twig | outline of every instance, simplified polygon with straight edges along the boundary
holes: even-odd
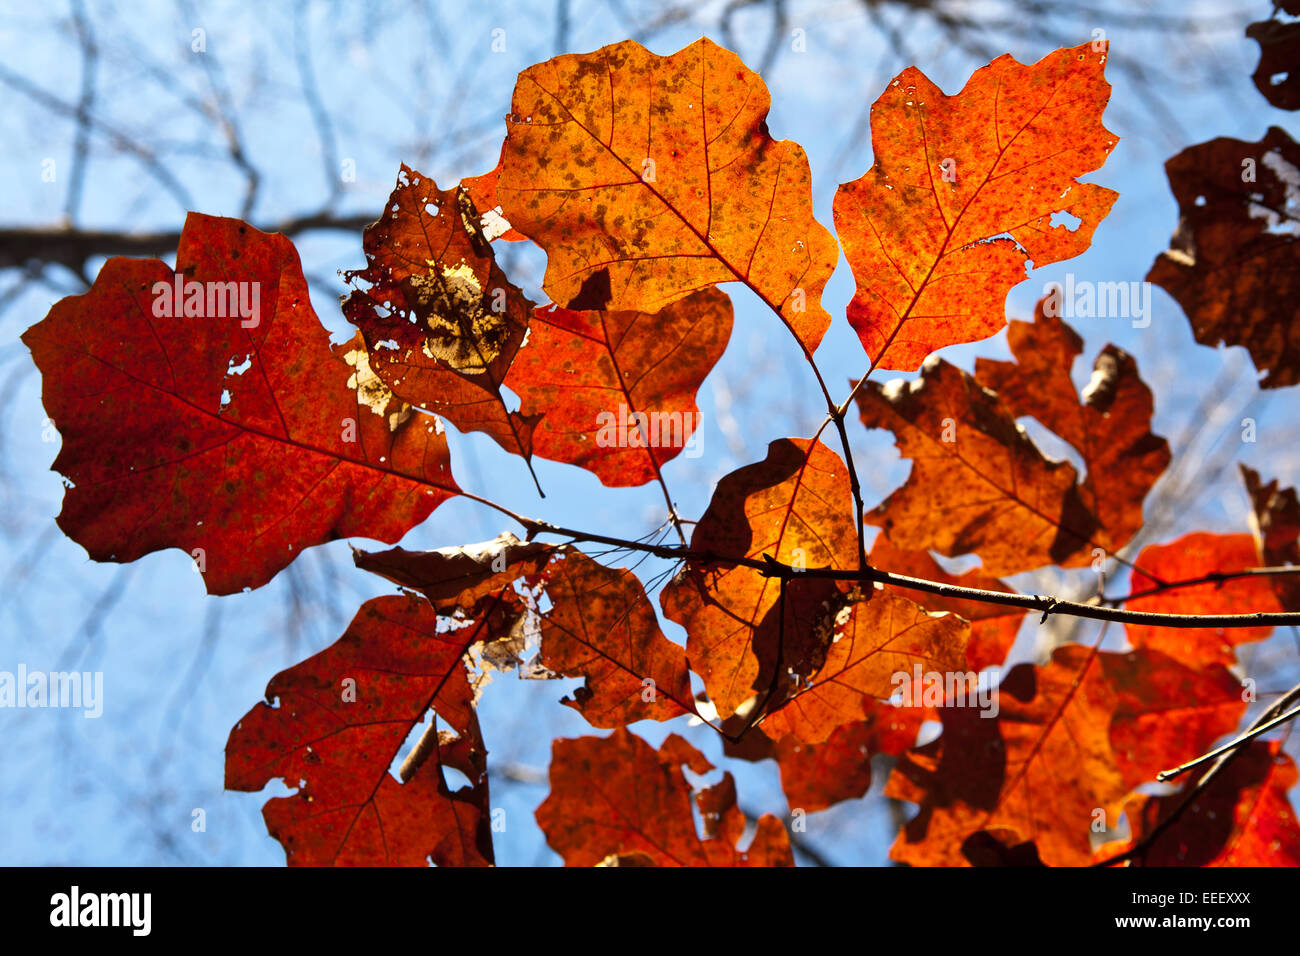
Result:
[[[1195,759],[1170,770],[1162,771],[1157,774],[1157,781],[1166,782],[1203,763],[1239,747],[1268,731],[1300,715],[1300,706],[1250,730],[1231,741]]]
[[[1185,797],[1172,812],[1146,835],[1129,849],[1115,856],[1093,864],[1097,867],[1110,866],[1143,856],[1160,836],[1173,825],[1190,806],[1209,786],[1221,771],[1242,752],[1241,747],[1234,747],[1219,758],[1216,762],[1187,793]],[[1283,710],[1300,699],[1300,684],[1298,684],[1255,720],[1247,732],[1253,731],[1270,722]]]
[[[56,263],[80,274],[89,258],[99,256],[147,256],[160,255],[177,248],[180,237],[179,231],[140,233],[77,230],[58,227],[0,228],[0,268],[23,267],[32,261],[43,264]],[[259,230],[291,236],[313,230],[361,231],[374,220],[372,215],[344,216],[329,212],[317,213],[258,225]]]
[[[1182,628],[1211,627],[1250,627],[1300,624],[1300,612],[1258,612],[1238,614],[1181,614],[1127,610],[1061,599],[1048,595],[1031,595],[974,588],[904,575],[872,567],[851,571],[828,568],[800,568],[785,564],[765,553],[762,559],[724,555],[679,546],[649,543],[568,528],[524,516],[481,496],[462,491],[462,495],[494,509],[523,525],[530,541],[536,534],[549,534],[580,541],[603,543],[672,560],[683,560],[696,565],[722,565],[750,567],[769,576],[787,578],[813,578],[853,582],[878,583],[940,596],[1022,608],[1047,614],[1061,614],[1097,620]]]

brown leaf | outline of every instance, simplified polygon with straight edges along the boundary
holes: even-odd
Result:
[[[1262,482],[1258,473],[1244,465],[1239,465],[1253,507],[1252,526],[1261,565],[1271,567],[1300,564],[1300,501],[1294,488],[1281,489],[1277,478],[1266,484]],[[1284,610],[1300,610],[1300,574],[1271,576],[1270,583]]]
[[[344,275],[355,287],[342,303],[345,316],[360,329],[366,341],[367,371],[407,403],[441,414],[462,430],[487,433],[508,451],[528,457],[537,416],[508,411],[500,387],[527,331],[532,304],[506,279],[478,222],[478,213],[464,188],[439,189],[434,181],[404,165],[380,219],[365,229],[363,243],[368,265]]]
[[[698,836],[692,812],[692,791],[679,766],[685,765],[700,775],[713,769],[703,756],[676,734],[670,735],[658,752],[622,727],[609,736],[554,740],[550,773],[551,791],[535,813],[549,845],[562,856],[567,866],[596,866],[610,858],[641,857],[643,862],[661,866],[793,866],[793,860],[786,831],[776,816],[764,815],[757,820],[757,832],[746,851],[736,847],[745,829],[745,818],[735,804],[734,780],[726,773],[721,783],[694,795],[704,823],[705,838]]]
[[[1258,144],[1223,137],[1185,149],[1166,163],[1167,176],[1180,209],[1180,220],[1168,251],[1159,255],[1146,278],[1172,294],[1187,314],[1197,341],[1207,346],[1238,345],[1246,347],[1262,376],[1260,387],[1276,388],[1300,384],[1300,334],[1295,333],[1295,315],[1289,304],[1300,298],[1300,241],[1295,204],[1295,177],[1300,166],[1300,147],[1284,130],[1273,126]]]
[[[1097,521],[1080,499],[1073,465],[1045,458],[993,392],[980,386],[970,375],[938,358],[927,361],[920,379],[883,384],[869,380],[856,396],[863,425],[892,431],[901,454],[914,462],[906,483],[866,516],[866,522],[880,526],[895,545],[908,550],[933,550],[948,557],[973,552],[981,556],[984,572],[997,577],[1052,564],[1079,566],[1090,562]]]
[[[1280,21],[1275,10],[1273,19],[1248,24],[1244,35],[1260,44],[1260,59],[1252,77],[1259,92],[1276,108],[1293,111],[1300,109],[1300,76],[1295,67],[1300,61],[1300,23]]]
[[[479,660],[498,669],[524,667],[529,677],[585,677],[587,681],[563,702],[579,711],[595,727],[609,728],[644,719],[665,720],[694,712],[685,649],[664,637],[645,591],[633,571],[603,567],[574,548],[520,542],[508,533],[479,547],[418,553],[395,549],[381,553],[356,555],[357,565],[424,593],[441,613],[463,625],[482,621],[491,613],[478,640],[486,642],[478,651]],[[539,643],[535,661],[523,661],[531,631]]]
[[[1082,350],[1082,339],[1058,317],[1047,313],[1047,298],[1038,302],[1034,322],[1012,321],[1007,339],[1015,358],[1014,363],[977,358],[976,379],[994,390],[1015,417],[1032,416],[1079,451],[1087,470],[1080,488],[1081,499],[1100,524],[1093,538],[1094,544],[1112,554],[1124,547],[1143,525],[1142,501],[1171,460],[1167,441],[1152,433],[1150,425],[1154,407],[1151,391],[1139,376],[1135,360],[1125,352],[1109,344],[1096,358],[1091,381],[1080,396],[1070,377],[1071,367]]]

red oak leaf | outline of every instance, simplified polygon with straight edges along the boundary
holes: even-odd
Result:
[[[664,866],[793,866],[788,837],[780,821],[772,815],[760,816],[754,837],[744,852],[737,847],[747,824],[737,805],[732,775],[725,774],[722,782],[695,795],[694,801],[704,821],[704,839],[697,832],[692,810],[692,792],[680,768],[683,764],[699,775],[714,769],[699,752],[677,735],[670,735],[658,752],[622,727],[607,738],[558,739],[554,742],[550,773],[551,791],[535,813],[550,846],[571,866],[588,866],[634,858],[644,864]]]
[[[241,221],[189,214],[180,239],[175,272],[158,260],[109,259],[88,293],[63,299],[23,337],[43,375],[43,402],[64,437],[54,467],[70,481],[58,525],[96,560],[128,561],[174,546],[192,554],[211,594],[227,594],[266,583],[304,548],[349,535],[393,542],[459,489],[452,477],[446,442],[436,418],[409,416],[382,387],[361,381],[357,348],[340,347],[354,366],[330,351],[329,335],[314,315],[296,251],[286,237],[259,232]]]
[[[1267,577],[1248,577],[1203,583],[1157,591],[1159,586],[1257,567],[1259,560],[1253,535],[1192,533],[1168,544],[1147,546],[1138,555],[1129,589],[1137,596],[1125,603],[1128,610],[1188,614],[1237,614],[1281,611],[1280,604]],[[1175,628],[1126,622],[1126,635],[1133,646],[1157,649],[1190,666],[1236,663],[1235,645],[1266,639],[1272,632],[1272,626]]]
[[[461,656],[478,635],[476,628],[439,632],[437,612],[417,596],[391,596],[367,601],[337,643],[273,678],[267,689],[267,703],[258,703],[232,730],[226,749],[226,789],[257,792],[277,776],[298,792],[270,800],[263,809],[269,833],[283,844],[290,865],[427,865],[486,865],[492,862],[484,749]],[[439,731],[433,720],[402,766],[401,783],[389,771],[413,728],[425,722],[432,710],[455,731]],[[467,775],[472,786],[451,793],[441,771],[446,764]]]
[[[1087,470],[1079,491],[1083,501],[1099,523],[1093,542],[1113,555],[1127,544],[1143,525],[1143,499],[1171,461],[1168,443],[1150,430],[1154,404],[1150,389],[1139,377],[1135,360],[1125,352],[1109,344],[1095,359],[1091,380],[1080,395],[1070,377],[1072,365],[1082,350],[1082,340],[1068,325],[1045,309],[1050,300],[1044,298],[1036,306],[1034,322],[1011,321],[1008,338],[1015,362],[976,359],[976,379],[994,390],[1015,417],[1032,416],[1079,451]]]
[[[1242,753],[1226,766],[1178,819],[1139,854],[1143,866],[1300,866],[1300,826],[1288,794],[1299,778],[1294,761],[1274,742],[1254,741],[1244,747]],[[1136,793],[1124,807],[1131,829],[1131,839],[1110,842],[1097,849],[1096,858],[1100,862],[1134,849],[1139,841],[1145,840],[1185,799],[1184,791],[1162,797]]]
[[[844,602],[836,582],[804,579],[792,581],[782,602],[780,581],[748,566],[690,564],[660,593],[664,614],[687,629],[687,653],[693,669],[702,676],[709,696],[724,720],[749,699],[767,694],[776,679],[815,672],[829,643],[834,619]],[[761,560],[765,554],[782,563],[811,568],[856,568],[857,540],[853,523],[848,472],[842,460],[818,440],[782,439],[770,443],[766,459],[721,478],[709,506],[695,528],[691,541],[693,551]]]
[[[1021,428],[998,396],[963,371],[937,358],[926,362],[922,376],[914,381],[868,382],[856,393],[861,419],[865,427],[891,430],[902,455],[914,461],[907,482],[864,518],[881,527],[894,545],[911,551],[932,550],[950,557],[972,552],[981,556],[984,572],[997,577],[1052,564],[1076,566],[1089,563],[1098,521],[1081,500],[1072,464],[1047,459]]]
[[[1058,647],[1048,668],[1018,665],[998,685],[996,714],[972,706],[944,706],[941,737],[903,758],[886,785],[886,795],[921,805],[893,846],[891,857],[916,865],[967,865],[971,836],[985,830],[1003,844],[1032,841],[1046,865],[1084,865],[1091,860],[1090,832],[1094,822],[1116,823],[1125,794],[1163,769],[1204,752],[1214,740],[1235,728],[1245,708],[1238,683],[1226,669],[1193,670],[1151,650],[1115,655],[1076,645]]]
[[[822,665],[805,683],[792,690],[787,701],[769,711],[760,726],[772,737],[792,735],[807,743],[825,742],[837,727],[867,719],[874,711],[878,701],[890,699],[894,692],[912,684],[916,673],[964,673],[970,624],[953,614],[928,612],[895,589],[877,586],[870,600],[854,600],[856,592],[851,594],[836,619]]]

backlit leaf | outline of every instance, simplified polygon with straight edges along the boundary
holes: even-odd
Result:
[[[1100,123],[1111,89],[1104,78],[1105,43],[1058,50],[1029,66],[1005,54],[974,73],[961,92],[950,98],[914,66],[899,73],[871,109],[871,130],[875,163],[860,179],[839,186],[834,205],[835,226],[858,285],[847,315],[875,367],[914,371],[936,349],[993,336],[1005,324],[1004,305],[1008,290],[1024,279],[1027,259],[1037,268],[1079,255],[1089,247],[1095,229],[1118,197],[1115,192],[1076,178],[1102,166],[1118,139]],[[1052,220],[1061,211],[1080,221],[1073,227]]]

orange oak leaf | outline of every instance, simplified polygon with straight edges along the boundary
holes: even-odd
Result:
[[[855,723],[839,726],[823,742],[809,743],[790,733],[775,741],[766,735],[763,724],[753,728],[735,743],[724,739],[724,751],[729,756],[754,761],[773,758],[780,768],[781,784],[792,812],[817,812],[840,802],[860,798],[868,792],[872,781],[871,758],[877,754],[900,755],[914,744],[925,715],[920,707],[896,707],[880,701],[871,701],[865,709],[865,718]]]
[[[505,277],[479,224],[477,211],[463,188],[439,189],[434,181],[403,165],[397,183],[379,220],[366,228],[362,242],[368,266],[344,274],[355,288],[343,301],[344,316],[361,330],[367,345],[366,371],[405,402],[444,416],[461,430],[487,433],[508,451],[528,457],[537,416],[508,411],[501,389],[506,373],[527,332],[532,304]]]
[[[1195,670],[1151,650],[1118,655],[1071,644],[1057,649],[1048,668],[1022,664],[1012,669],[998,687],[996,716],[972,707],[944,706],[942,736],[905,756],[887,782],[886,795],[921,805],[890,851],[894,859],[916,865],[968,865],[963,848],[974,834],[986,830],[1002,843],[1032,841],[1046,865],[1084,865],[1091,859],[1090,830],[1099,809],[1114,826],[1125,794],[1163,768],[1200,754],[1216,739],[1235,728],[1245,708],[1238,683],[1226,669]]]
[[[1069,376],[1074,361],[1082,351],[1082,339],[1056,315],[1050,298],[1044,298],[1036,306],[1034,322],[1011,321],[1007,339],[1016,361],[1011,362],[976,359],[976,379],[993,389],[1015,417],[1032,416],[1079,451],[1087,470],[1079,491],[1084,503],[1100,523],[1092,541],[1111,554],[1120,551],[1143,525],[1143,499],[1170,462],[1168,442],[1150,431],[1154,404],[1150,389],[1139,377],[1135,360],[1125,352],[1109,344],[1095,359],[1091,380],[1080,395]]]
[[[258,791],[277,777],[298,790],[293,795],[271,799],[263,809],[269,833],[283,845],[290,865],[427,865],[486,865],[493,862],[484,748],[462,659],[466,647],[476,639],[476,630],[439,631],[437,614],[424,599],[411,595],[375,598],[363,605],[342,637],[329,648],[275,676],[267,687],[267,702],[258,704],[232,729],[226,748],[226,790]],[[413,728],[427,723],[423,737],[404,762],[400,782],[389,772]],[[452,793],[443,777],[444,764],[465,773],[471,785]],[[438,730],[431,711],[454,730]]]
[[[1270,567],[1290,565],[1300,566],[1300,501],[1294,488],[1281,489],[1277,478],[1264,484],[1258,473],[1242,464],[1240,468],[1252,505],[1252,529],[1255,536],[1260,565]],[[1300,610],[1300,574],[1270,576],[1271,586],[1285,610]]]
[[[791,735],[809,744],[826,741],[837,727],[867,719],[881,700],[887,700],[906,684],[910,686],[917,672],[965,673],[966,648],[969,637],[969,623],[951,613],[930,613],[893,588],[877,586],[869,600],[855,600],[852,593],[836,621],[822,667],[791,693],[789,699],[769,712],[760,725],[768,735],[779,738]]]
[[[566,676],[584,676],[588,679],[569,702],[596,728],[616,727],[642,719],[667,720],[693,710],[685,650],[662,635],[654,610],[639,580],[631,570],[606,568],[570,547],[561,554],[563,566],[552,571],[546,590],[553,606],[541,619],[541,663],[547,669]]]
[[[1221,772],[1172,825],[1139,854],[1143,866],[1300,866],[1300,825],[1287,792],[1298,782],[1296,765],[1277,742],[1253,741]],[[1184,791],[1162,797],[1135,793],[1124,807],[1131,831],[1130,839],[1106,843],[1094,854],[1099,862],[1135,848],[1184,801]]]
[[[43,375],[43,404],[64,438],[53,467],[69,480],[58,525],[96,560],[126,562],[171,546],[190,553],[211,594],[226,594],[265,584],[304,548],[342,537],[363,536],[392,543],[458,491],[440,423],[430,416],[410,417],[383,388],[358,388],[355,370],[343,358],[357,349],[340,345],[337,356],[310,305],[307,286],[294,246],[284,236],[261,233],[241,221],[190,214],[181,235],[175,272],[159,260],[109,259],[88,293],[63,299],[23,337]]]
[[[658,751],[622,727],[606,738],[590,737],[554,740],[550,773],[551,791],[535,813],[549,845],[571,866],[589,866],[628,857],[642,858],[645,864],[663,866],[792,866],[793,859],[786,831],[779,820],[768,813],[757,820],[757,831],[746,850],[737,849],[746,827],[745,817],[737,807],[734,781],[728,772],[719,783],[694,795],[694,801],[704,824],[704,838],[698,834],[692,811],[692,792],[680,768],[683,764],[699,775],[714,769],[702,755],[678,735],[670,735]]]
[[[838,248],[830,233],[813,218],[810,170],[803,149],[793,142],[772,140],[765,123],[771,99],[762,80],[730,52],[703,38],[675,54],[661,58],[630,39],[587,54],[559,56],[519,74],[491,199],[496,198],[508,223],[546,250],[548,257],[544,288],[556,303],[571,309],[635,310],[652,314],[692,292],[723,282],[741,281],[775,310],[809,353],[815,350],[831,320],[820,304],[821,291],[838,262]]]
[[[1025,616],[1023,609],[971,600],[912,592],[910,597],[930,611],[948,611],[970,622],[970,635],[966,650],[966,667],[977,672],[987,667],[1002,664],[1015,641]],[[950,574],[939,565],[927,551],[911,551],[896,547],[883,532],[877,536],[870,553],[870,563],[875,568],[909,576],[967,587],[1010,593],[1015,592],[1002,581],[975,567],[959,575]]]
[[[1021,428],[997,395],[955,366],[936,358],[926,361],[921,377],[913,381],[867,382],[856,396],[863,425],[892,431],[901,454],[914,462],[907,482],[864,518],[868,523],[878,525],[895,545],[906,550],[932,550],[947,556],[977,552],[988,575],[1004,576],[1051,564],[1071,567],[1089,563],[1098,521],[1081,500],[1072,464],[1047,459]]]
[[[1249,577],[1203,583],[1150,593],[1158,586],[1257,567],[1259,563],[1254,537],[1249,534],[1192,533],[1168,544],[1148,546],[1137,556],[1129,590],[1137,596],[1125,603],[1129,610],[1190,614],[1231,614],[1281,611],[1281,606],[1268,578]],[[1230,666],[1236,662],[1235,645],[1266,639],[1272,632],[1272,626],[1175,628],[1132,623],[1124,625],[1130,644],[1159,650],[1192,667],[1219,664]]]
[[[949,97],[913,66],[898,75],[871,109],[871,132],[875,163],[860,179],[840,186],[833,203],[836,228],[858,286],[847,315],[875,367],[913,371],[936,349],[992,336],[1005,325],[1004,303],[1009,289],[1024,279],[1027,260],[1039,267],[1079,255],[1089,247],[1095,230],[1119,194],[1075,178],[1102,166],[1118,139],[1100,123],[1111,90],[1103,75],[1107,44],[1096,43],[1053,52],[1035,64],[1026,65],[1005,54],[974,73],[960,94]],[[1059,211],[1081,220],[1075,228],[1050,222]]]
[[[540,457],[574,464],[592,471],[607,486],[636,486],[655,479],[662,465],[689,447],[701,418],[694,396],[708,373],[725,351],[733,323],[730,299],[718,289],[706,289],[671,304],[658,313],[573,311],[557,307],[539,308],[532,319],[527,345],[518,352],[504,382],[521,400],[520,415],[540,418],[532,449]]]
[[[519,542],[513,535],[505,534],[480,546],[419,553],[399,549],[355,556],[357,565],[426,595],[441,614],[464,626],[472,621],[483,626],[472,652],[481,667],[501,670],[518,667],[522,675],[533,678],[584,677],[587,681],[563,702],[579,711],[593,727],[612,728],[643,719],[666,720],[694,711],[685,649],[665,638],[643,586],[631,570],[606,568],[573,548]],[[529,646],[528,634],[536,632],[538,647]],[[536,659],[524,662],[522,655],[535,649]],[[475,686],[486,683],[480,674]]]
[[[661,591],[660,604],[668,618],[682,625],[687,633],[687,654],[721,717],[727,718],[752,697],[765,695],[778,679],[786,679],[791,671],[804,674],[815,672],[830,641],[834,620],[844,601],[835,581],[792,580],[782,602],[780,581],[748,566],[690,563]],[[853,523],[848,472],[842,460],[819,440],[781,439],[770,443],[766,458],[723,477],[691,538],[692,551],[760,560],[765,554],[782,563],[811,568],[851,569],[857,566],[857,538]]]
[[[461,184],[468,192],[476,208],[481,211],[479,220],[480,226],[489,240],[501,239],[507,241],[528,241],[526,237],[510,226],[501,214],[502,210],[496,195],[497,182],[500,174],[499,165],[483,175],[462,179]]]
[[[1146,277],[1176,299],[1188,316],[1197,342],[1208,346],[1237,345],[1246,347],[1262,376],[1261,388],[1278,388],[1300,383],[1300,337],[1294,333],[1294,319],[1286,306],[1300,297],[1300,242],[1295,205],[1295,170],[1300,167],[1300,146],[1282,128],[1272,127],[1257,144],[1223,137],[1185,149],[1165,163],[1170,186],[1179,205],[1180,219],[1169,250],[1160,254]]]

